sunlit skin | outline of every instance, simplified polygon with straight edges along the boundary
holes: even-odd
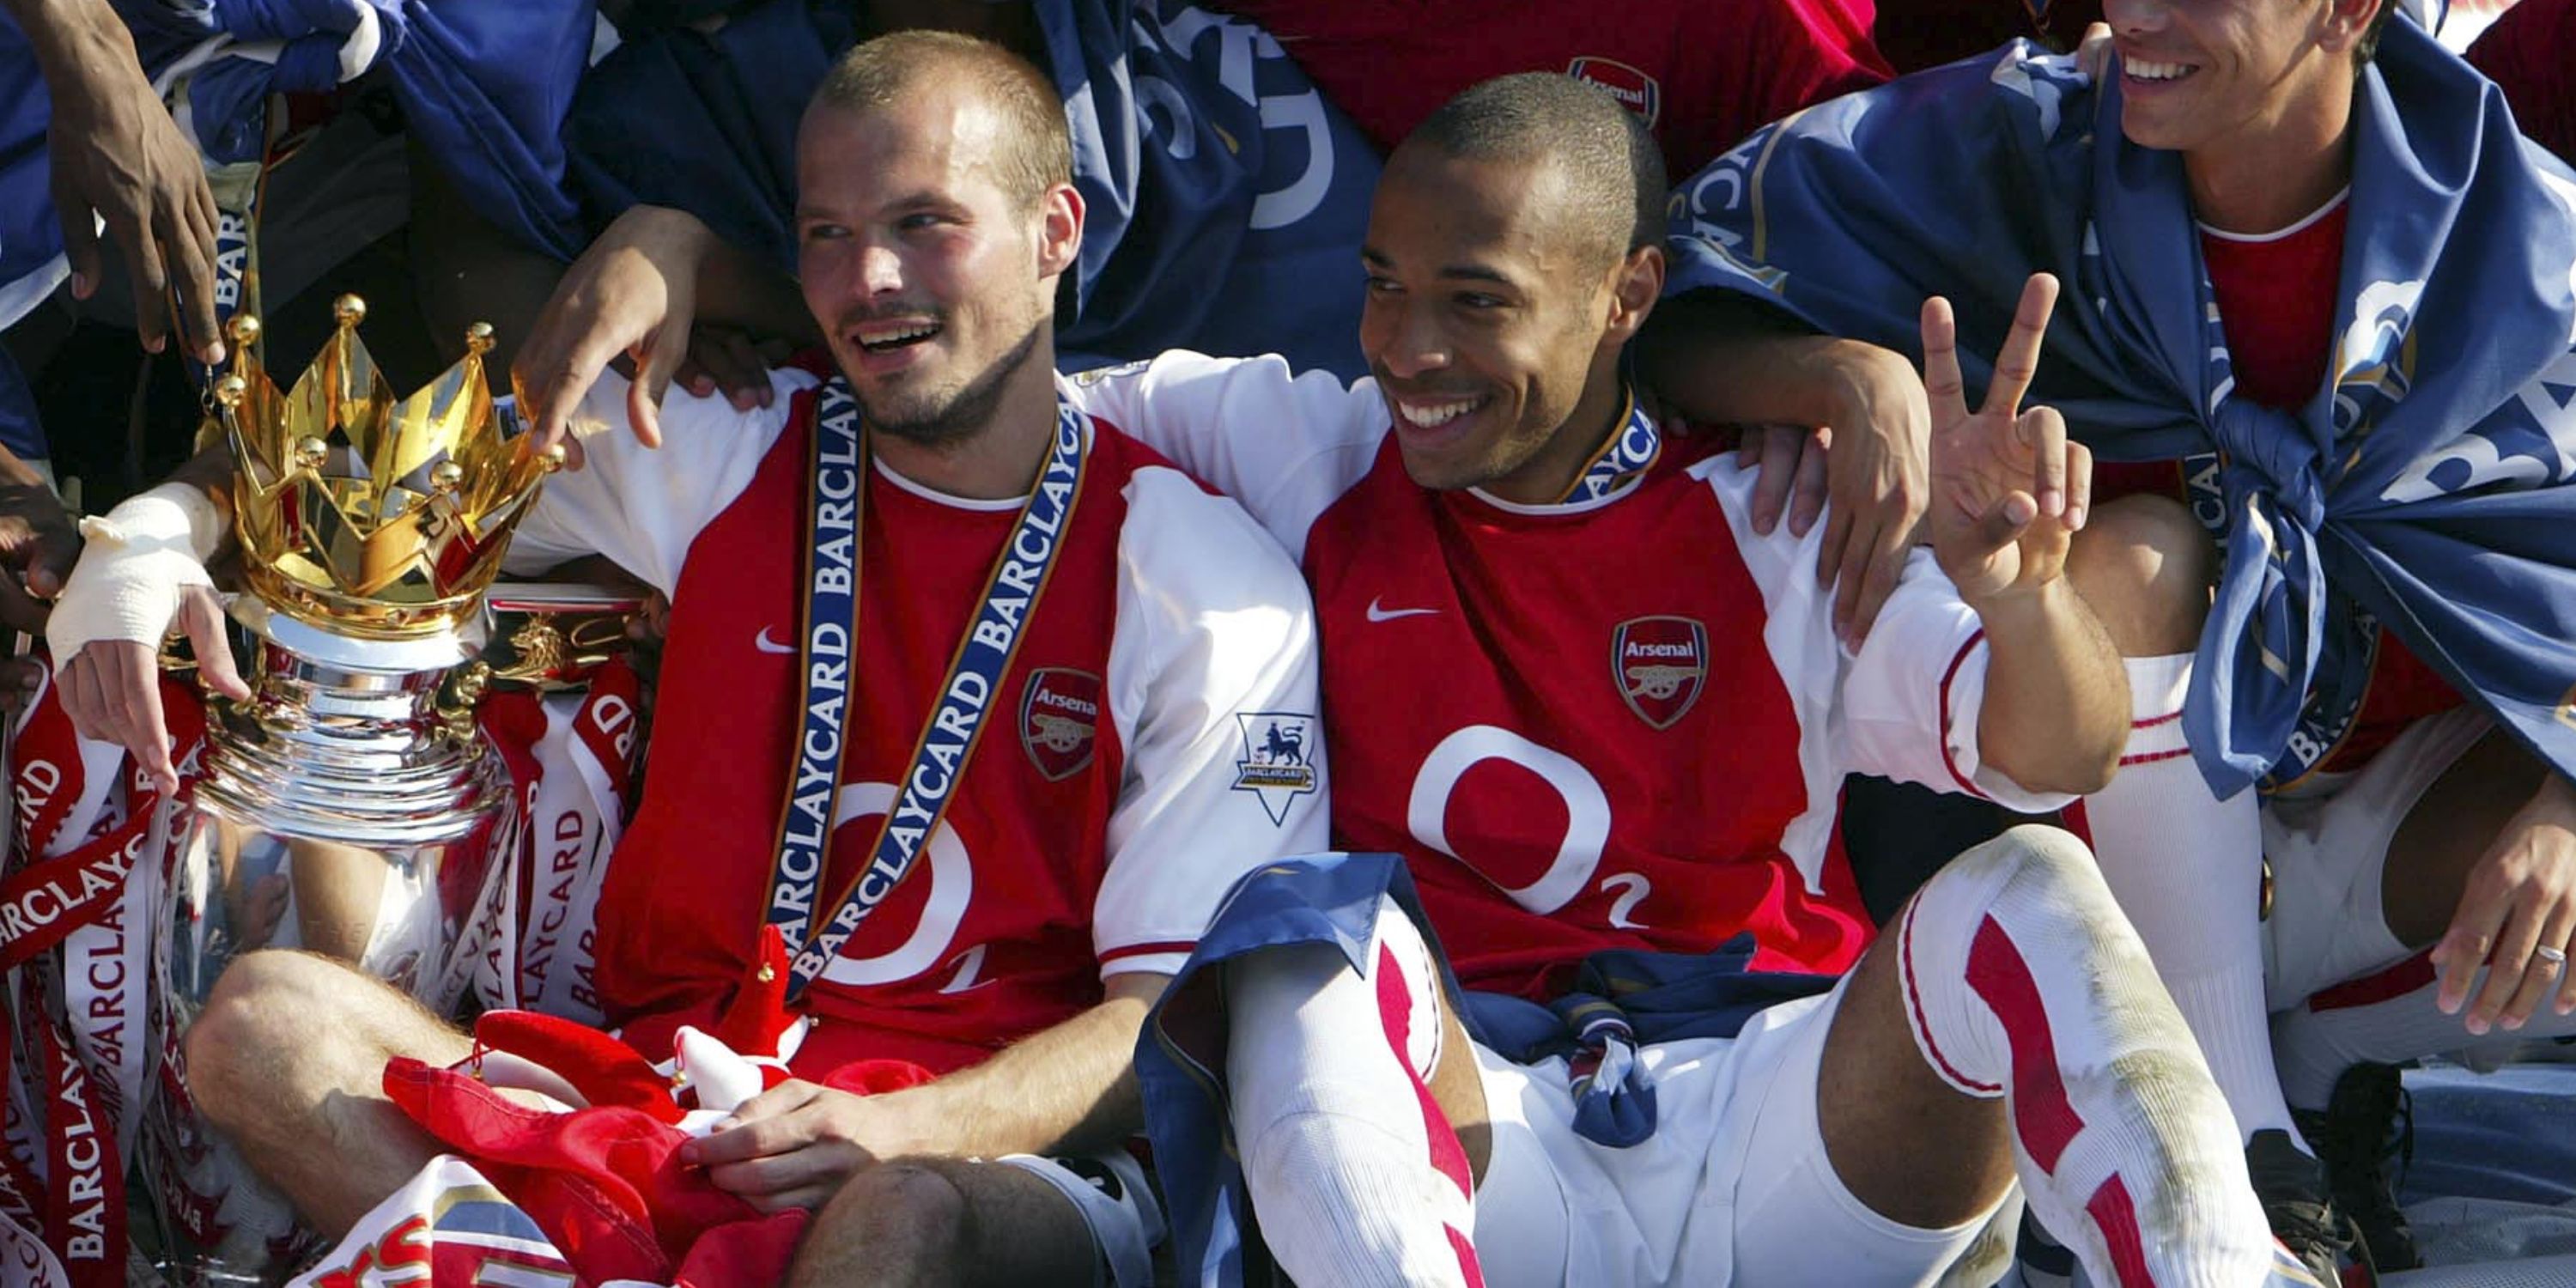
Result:
[[[2181,152],[2198,218],[2228,232],[2262,235],[2289,226],[2324,205],[2350,180],[2349,135],[2354,94],[2353,50],[2383,0],[2106,0],[2105,17],[2113,30],[2125,137],[2139,146]]]
[[[1011,495],[1025,488],[1031,460],[1018,440],[1042,438],[1053,422],[1051,317],[1057,279],[1072,263],[1079,246],[1081,203],[1069,185],[1052,188],[1034,204],[1005,192],[983,159],[997,152],[1007,122],[965,87],[928,77],[891,105],[859,112],[822,105],[810,110],[799,137],[798,271],[804,298],[877,435],[877,450],[890,466],[931,486],[967,495]]]
[[[1505,500],[1532,504],[1556,501],[1607,437],[1625,405],[1617,369],[1620,349],[1642,324],[1663,282],[1662,251],[1649,246],[1609,262],[1585,225],[1556,217],[1577,199],[1554,165],[1541,161],[1461,160],[1425,148],[1403,148],[1391,161],[1377,190],[1363,256],[1368,282],[1360,334],[1363,350],[1387,398],[1406,472],[1420,485],[1436,489],[1482,487]]]

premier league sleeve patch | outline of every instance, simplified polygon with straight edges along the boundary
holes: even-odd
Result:
[[[1236,713],[1243,749],[1233,790],[1253,793],[1276,825],[1284,825],[1286,812],[1296,796],[1317,792],[1320,778],[1310,759],[1315,743],[1315,719],[1309,714],[1290,712]]]
[[[1038,668],[1029,674],[1021,706],[1021,730],[1024,746],[1037,770],[1050,782],[1059,782],[1081,771],[1093,761],[1103,684],[1100,678],[1092,673],[1062,668]]]

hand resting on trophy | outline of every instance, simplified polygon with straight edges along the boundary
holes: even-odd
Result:
[[[208,467],[203,456],[173,481],[122,502],[105,516],[84,519],[82,555],[46,626],[64,709],[79,735],[122,745],[157,789],[167,795],[179,786],[161,701],[158,647],[175,626],[192,644],[203,680],[214,693],[240,701],[250,698],[226,639],[223,609],[206,568],[228,527],[213,498],[185,477]],[[220,453],[211,453],[215,469],[230,469]]]

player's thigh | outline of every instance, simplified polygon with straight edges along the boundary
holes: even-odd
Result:
[[[2263,928],[2268,1004],[2275,1011],[2297,1005],[2318,990],[2402,960],[2424,941],[2404,925],[2392,926],[2384,892],[2392,858],[2397,850],[2426,848],[2420,838],[2440,834],[2444,844],[2483,847],[2493,830],[2427,826],[2430,813],[2457,804],[2451,789],[2435,790],[2492,728],[2484,714],[2464,708],[2419,720],[2328,795],[2273,799],[2261,810],[2265,854],[2272,878],[2272,897]],[[2447,921],[2448,902],[2435,915]]]
[[[1979,1245],[2011,1191],[1958,1224],[1929,1228],[1908,1225],[1872,1210],[1844,1183],[1829,1160],[1818,1105],[1826,1038],[1850,988],[1848,980],[1826,997],[1764,1014],[1775,1022],[1748,1029],[1738,1045],[1737,1085],[1728,1112],[1750,1123],[1739,1148],[1733,1208],[1733,1284],[1740,1288],[1787,1288],[1824,1283],[1895,1286],[1936,1284]]]
[[[1078,1285],[1087,1282],[1102,1288],[1145,1288],[1153,1282],[1152,1255],[1167,1233],[1159,1200],[1138,1160],[1121,1150],[1092,1155],[1007,1155],[989,1164],[960,1164],[951,1169],[967,1202],[966,1246],[972,1251],[968,1282],[1000,1288],[1033,1283]]]
[[[281,1095],[300,1094],[317,1081],[372,1087],[380,1081],[384,1060],[398,1054],[436,1065],[451,1064],[471,1054],[471,1040],[401,991],[331,958],[294,950],[262,950],[232,961],[218,980],[186,1037],[191,1083],[225,1080],[238,1084],[235,1089],[256,1099],[264,1088]]]

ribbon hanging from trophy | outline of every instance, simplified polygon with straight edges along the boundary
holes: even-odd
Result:
[[[5,878],[0,878],[0,964],[14,1016],[0,1036],[0,1064],[12,1071],[5,1146],[0,1148],[0,1245],[24,1247],[39,1229],[45,1258],[17,1262],[43,1283],[102,1288],[126,1282],[124,1173],[164,1045],[148,988],[153,914],[171,840],[163,799],[114,745],[78,739],[48,675],[40,686],[18,735],[10,781],[18,826]],[[183,795],[194,786],[203,743],[203,710],[185,687],[165,680],[163,698]]]
[[[819,924],[817,897],[828,865],[844,751],[856,712],[849,684],[857,664],[865,487],[869,458],[860,409],[844,381],[836,375],[818,392],[808,480],[806,587],[799,675],[805,679],[804,714],[781,811],[766,922],[779,928],[793,955],[786,991],[792,1000],[822,974],[861,924],[900,884],[938,827],[966,776],[994,695],[1000,693],[1070,528],[1092,440],[1090,418],[1060,399],[1048,457],[986,579],[976,614],[964,632],[863,866],[857,870]]]
[[[125,1283],[127,1255],[123,1177],[165,1047],[149,988],[154,912],[172,841],[164,802],[135,771],[121,776],[122,750],[74,736],[47,674],[11,745],[12,837],[6,879],[0,879],[0,1012],[0,1080],[6,1080],[8,1134],[0,1149],[0,1250],[7,1258],[43,1284],[104,1288]],[[283,144],[246,163],[205,162],[217,207],[213,302],[218,332],[257,295],[255,235],[267,174],[293,147]],[[165,682],[163,701],[184,794],[194,782],[204,715],[193,693]],[[190,57],[163,71],[154,88],[175,102],[206,57]],[[186,366],[203,389],[218,372],[190,357]]]
[[[492,864],[452,963],[460,978],[439,991],[446,996],[470,987],[483,1009],[531,1009],[546,1015],[599,1026],[606,1020],[596,994],[595,916],[599,894],[622,829],[640,732],[641,681],[631,665],[617,659],[589,674],[586,691],[578,694],[495,693],[476,707],[481,734],[505,763],[518,804],[498,845],[514,862]]]

